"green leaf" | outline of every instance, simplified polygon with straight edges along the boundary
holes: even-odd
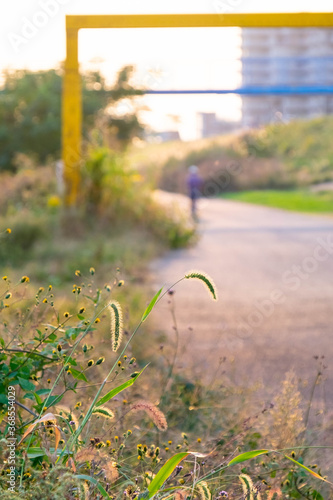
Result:
[[[33,383],[26,379],[20,378],[22,377],[17,377],[18,382],[20,386],[20,387],[26,391],[30,391],[34,392],[35,390],[35,386]]]
[[[148,306],[143,315],[141,319],[142,322],[144,322],[147,318],[152,310],[160,295],[163,289],[163,286],[155,295]]]
[[[89,382],[88,381],[84,373],[77,370],[71,367],[70,370],[71,373],[74,378],[80,380],[87,382]]]
[[[245,461],[255,458],[258,456],[265,454],[270,452],[270,450],[264,449],[260,450],[256,450],[244,453],[239,455],[230,461],[227,465],[229,466],[244,462]]]
[[[75,477],[79,479],[86,480],[90,482],[96,486],[104,498],[105,498],[110,500],[110,496],[108,494],[99,482],[94,478],[90,476],[86,475],[76,475]]]
[[[41,448],[35,447],[30,447],[27,452],[27,455],[29,459],[35,459],[33,458],[43,457],[45,454],[45,450]]]
[[[183,459],[189,455],[189,453],[183,452],[175,455],[170,458],[163,466],[156,475],[148,487],[149,493],[149,499],[153,497],[157,493],[158,493],[165,482],[169,477],[172,473],[176,467]]]
[[[300,467],[305,470],[312,475],[318,479],[323,480],[321,481],[330,482],[326,480],[321,476],[320,475],[309,468],[305,466],[299,462],[290,457],[286,455],[284,455],[285,457],[286,458],[296,464]]]
[[[132,385],[142,373],[146,368],[149,365],[147,365],[133,378],[132,378],[126,382],[117,387],[110,391],[99,400],[97,401],[95,406],[100,406],[104,404],[121,392]]]

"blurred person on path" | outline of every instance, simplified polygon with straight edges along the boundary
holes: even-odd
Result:
[[[197,201],[201,194],[202,179],[199,174],[199,168],[195,165],[191,165],[188,170],[187,183],[188,193],[191,200],[191,213],[194,220],[197,220]]]

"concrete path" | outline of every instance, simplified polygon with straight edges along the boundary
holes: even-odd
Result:
[[[188,364],[192,370],[205,371],[210,374],[216,370],[220,359],[225,357],[234,361],[227,368],[238,383],[250,383],[261,380],[266,387],[273,389],[279,385],[286,372],[292,367],[302,379],[313,378],[317,365],[314,356],[325,356],[324,362],[327,366],[327,396],[333,409],[333,218],[306,215],[230,201],[203,199],[200,206],[199,241],[193,248],[173,251],[153,263],[151,267],[154,286],[170,285],[190,270],[201,270],[213,277],[219,293],[218,303],[212,300],[202,284],[196,280],[186,280],[176,287],[175,295],[176,313],[182,344],[187,347],[187,353],[179,362]],[[169,306],[166,300],[159,304],[155,314],[159,326],[173,336]],[[188,201],[179,194],[171,198],[178,200],[182,210],[187,209]],[[163,200],[169,198],[165,193]]]

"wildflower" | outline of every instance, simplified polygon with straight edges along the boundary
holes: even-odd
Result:
[[[12,293],[8,292],[5,296],[5,299],[10,299],[12,297]]]
[[[52,285],[49,285],[48,290],[51,291],[52,289]]]
[[[6,231],[6,233],[11,234],[12,230],[9,228],[7,228]]]
[[[127,436],[130,436],[132,434],[132,430],[128,429],[127,432]]]
[[[291,453],[291,457],[294,458],[296,457],[296,455],[295,451],[292,451]]]
[[[51,383],[51,379],[47,379],[47,383],[50,384]]]
[[[94,324],[98,324],[100,322],[100,318],[96,318],[94,322],[96,323]]]
[[[59,352],[63,349],[62,348],[61,344],[59,344],[57,345],[57,349]]]
[[[96,365],[99,365],[105,361],[105,358],[104,357],[101,357],[96,361]]]
[[[121,361],[118,361],[117,365],[118,363],[118,366],[121,366]]]
[[[123,403],[124,405],[128,403],[129,402],[125,399],[124,398]]]
[[[169,439],[168,444],[171,445],[172,443],[171,439],[170,441]]]
[[[110,447],[111,443],[111,441],[109,440],[106,441],[106,446],[109,447]]]
[[[165,451],[168,452],[169,451],[169,447],[165,447]]]
[[[22,276],[21,280],[19,281],[22,283],[28,283],[30,280],[28,276]]]
[[[94,275],[95,274],[95,270],[92,266],[89,271],[91,275]]]
[[[217,300],[217,294],[216,287],[213,281],[209,276],[202,272],[198,271],[192,271],[188,273],[185,276],[186,279],[198,279],[200,280],[206,285],[214,300]]]
[[[7,304],[4,304],[4,307],[7,308],[9,307],[9,304],[5,303]]]
[[[60,439],[59,444],[61,444],[61,445],[65,443],[66,442],[62,439]]]
[[[118,283],[118,287],[120,287],[124,285],[124,280],[120,280]]]
[[[79,314],[83,314],[85,311],[85,307],[81,307],[79,310]]]
[[[88,348],[87,344],[84,344],[82,348],[83,352],[86,353],[88,349]]]
[[[136,362],[136,358],[132,357],[129,362],[129,364],[132,364]]]
[[[119,438],[118,436],[115,436],[114,439],[117,443]]]
[[[167,423],[164,415],[156,406],[149,402],[144,401],[140,402],[139,402],[132,405],[131,410],[138,411],[145,411],[150,417],[156,426],[159,430],[164,431],[167,429]]]
[[[81,274],[80,270],[76,270],[75,272],[75,276],[79,276],[77,277],[81,276]]]
[[[46,411],[47,409],[46,405],[44,408],[43,406],[43,411]]]
[[[201,438],[198,438],[197,441],[199,443],[201,443]]]
[[[69,312],[64,312],[64,317],[67,318],[71,315],[70,314]]]
[[[125,355],[123,356],[124,360],[127,360],[127,357],[129,356]]]
[[[44,298],[42,302],[44,303],[44,304],[48,302],[47,298]]]
[[[6,280],[7,282],[8,278],[7,276],[3,276],[2,278],[5,282]]]
[[[82,406],[82,403],[81,402],[77,402],[75,406],[75,408],[78,408]]]
[[[38,294],[41,294],[44,290],[43,286],[42,288],[41,286],[38,291]]]
[[[88,367],[90,367],[94,364],[94,360],[90,359],[88,362]]]

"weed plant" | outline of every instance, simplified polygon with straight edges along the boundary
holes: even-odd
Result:
[[[325,477],[320,465],[309,463],[309,452],[314,450],[306,444],[305,433],[308,422],[299,409],[299,396],[295,375],[289,374],[275,402],[244,418],[241,412],[231,418],[219,409],[217,398],[226,403],[226,393],[219,394],[211,388],[191,386],[180,380],[172,361],[165,365],[166,383],[156,390],[154,382],[159,376],[154,366],[141,366],[132,350],[132,339],[145,336],[145,322],[156,305],[171,289],[158,291],[147,306],[132,334],[126,330],[127,322],[123,301],[117,293],[125,285],[117,272],[101,290],[94,285],[95,269],[91,266],[87,273],[76,269],[72,295],[74,300],[58,304],[54,286],[36,288],[27,275],[12,283],[10,276],[2,276],[0,341],[1,469],[0,481],[1,499],[147,499],[155,497],[162,499],[267,499],[288,498],[333,499],[331,485]],[[217,299],[216,287],[210,277],[201,272],[191,271],[173,285],[172,289],[184,279],[199,280],[213,299]],[[212,408],[199,424],[186,422],[191,407],[200,409],[203,400]],[[13,466],[8,445],[12,430],[10,412],[15,407],[16,452]],[[8,477],[13,470],[16,478],[14,492],[8,489]],[[257,422],[266,416],[266,434]],[[214,420],[214,428],[204,435],[197,433],[208,429]],[[318,451],[318,463],[327,446]]]

